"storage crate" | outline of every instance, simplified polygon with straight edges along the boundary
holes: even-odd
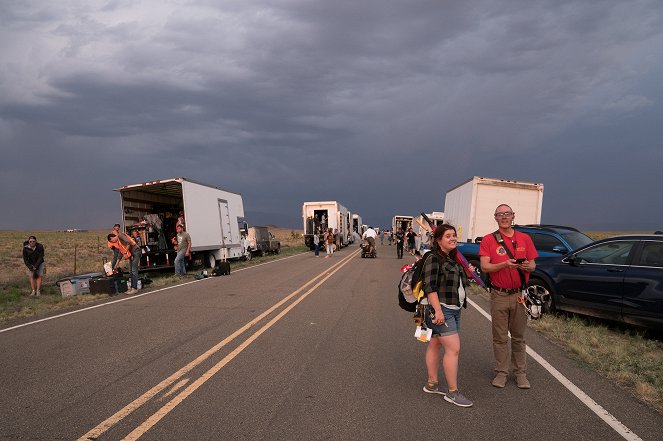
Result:
[[[90,280],[103,275],[100,273],[91,273],[80,275],[57,280],[56,284],[60,289],[63,297],[69,297],[75,295],[90,293]]]
[[[127,279],[123,277],[113,276],[115,277],[104,277],[94,278],[90,280],[90,293],[95,294],[99,294],[103,293],[111,295],[122,293],[127,291]]]

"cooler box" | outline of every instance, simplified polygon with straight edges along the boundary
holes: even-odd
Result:
[[[102,273],[90,273],[88,274],[79,275],[58,280],[56,284],[60,289],[63,297],[67,297],[80,294],[90,293],[90,279],[102,276]]]
[[[126,292],[127,290],[127,278],[119,276],[113,277],[101,277],[90,279],[89,288],[91,294],[106,294],[113,295]]]

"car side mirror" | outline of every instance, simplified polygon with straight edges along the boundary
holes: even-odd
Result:
[[[567,257],[568,264],[569,263],[575,266],[579,265],[580,261],[580,259],[574,254],[573,254]]]
[[[570,251],[567,248],[561,245],[559,245],[552,248],[553,253],[554,252],[562,254],[566,254]]]

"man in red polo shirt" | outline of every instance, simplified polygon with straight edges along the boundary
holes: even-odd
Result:
[[[496,375],[491,385],[502,388],[506,385],[509,368],[508,347],[508,332],[511,332],[511,360],[517,386],[523,390],[531,387],[526,375],[526,349],[525,334],[527,326],[527,315],[522,291],[529,278],[529,274],[535,269],[535,259],[538,255],[530,237],[526,234],[513,230],[515,214],[510,206],[501,203],[495,210],[495,219],[498,225],[497,238],[492,233],[483,237],[480,247],[480,262],[482,271],[490,274],[491,286],[491,305],[493,348],[496,361],[495,371]],[[510,251],[514,258],[510,259],[505,247]]]

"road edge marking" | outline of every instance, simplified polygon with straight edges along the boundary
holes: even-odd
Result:
[[[527,344],[526,349],[527,353],[566,388],[593,412],[614,430],[625,439],[629,441],[642,441],[641,438],[583,391],[542,357]],[[475,302],[467,298],[468,303],[473,306],[476,310],[492,323],[492,317]]]

